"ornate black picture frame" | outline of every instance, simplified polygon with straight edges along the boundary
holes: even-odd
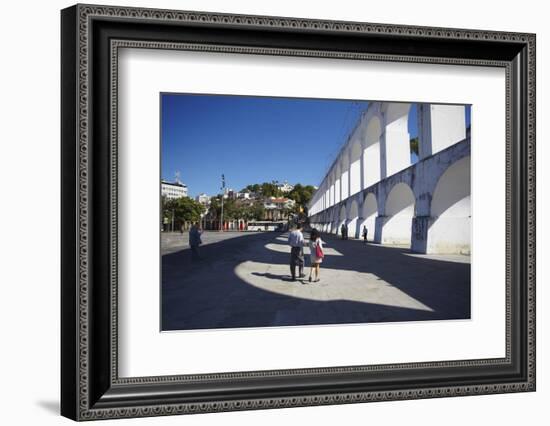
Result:
[[[61,12],[62,86],[62,267],[61,300],[62,339],[61,414],[75,420],[85,420],[255,409],[529,391],[535,391],[535,34],[343,22],[85,5],[76,5]],[[506,354],[505,358],[422,363],[351,366],[328,366],[324,368],[171,376],[124,378],[118,377],[117,276],[117,52],[120,47],[172,49],[330,58],[464,65],[482,65],[506,69]]]

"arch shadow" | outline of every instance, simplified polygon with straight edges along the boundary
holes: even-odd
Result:
[[[322,266],[323,270],[372,274],[430,309],[416,309],[387,304],[336,299],[330,300],[316,300],[292,295],[292,288],[305,285],[301,281],[286,283],[285,276],[269,271],[248,271],[250,278],[262,277],[270,279],[268,288],[256,287],[235,272],[238,266],[246,262],[266,264],[276,267],[288,265],[289,254],[266,248],[268,244],[287,245],[275,239],[283,234],[273,232],[255,234],[208,244],[201,248],[202,261],[192,264],[190,250],[186,248],[162,256],[161,309],[161,331],[180,330],[279,326],[339,324],[459,319],[470,319],[470,264],[409,256],[409,251],[347,240],[343,241],[331,235],[322,235],[328,246],[337,250],[343,256],[327,256]],[[275,287],[283,285],[294,286],[284,294],[276,291]]]

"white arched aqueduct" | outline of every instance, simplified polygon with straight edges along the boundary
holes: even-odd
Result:
[[[347,224],[349,237],[358,238],[362,236],[363,229],[367,228],[367,240],[381,244],[408,247],[413,251],[423,253],[470,254],[471,217],[470,202],[470,137],[466,130],[465,105],[449,105],[417,104],[417,121],[419,141],[418,161],[413,164],[411,160],[409,126],[411,103],[371,102],[350,137],[329,169],[309,205],[310,224],[325,233],[338,233],[342,224]]]

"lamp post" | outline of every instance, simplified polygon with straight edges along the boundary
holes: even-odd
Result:
[[[225,192],[225,178],[223,173],[221,176],[222,180],[222,184],[221,188],[222,190],[221,209],[221,213],[220,230],[222,231],[224,230],[223,215],[224,200]]]

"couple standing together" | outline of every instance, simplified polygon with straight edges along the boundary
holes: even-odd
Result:
[[[299,278],[305,278],[305,274],[303,273],[304,263],[304,257],[303,248],[306,244],[305,240],[302,233],[300,224],[298,224],[295,230],[294,230],[289,233],[288,242],[291,247],[290,268],[293,282],[296,280],[296,268],[298,265],[299,274]],[[320,265],[322,262],[324,256],[323,247],[324,242],[321,240],[319,231],[315,229],[312,229],[309,242],[310,254],[310,264],[311,266],[309,278],[309,282],[312,282],[313,273],[315,273],[314,283],[320,281]]]

